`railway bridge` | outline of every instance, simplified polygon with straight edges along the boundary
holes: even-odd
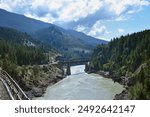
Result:
[[[66,75],[71,75],[71,71],[70,67],[72,66],[79,65],[84,65],[88,64],[90,60],[88,59],[80,60],[76,59],[76,60],[62,61],[60,61],[57,63],[61,66],[65,66],[66,68]]]

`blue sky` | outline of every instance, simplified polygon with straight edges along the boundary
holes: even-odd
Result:
[[[107,40],[111,40],[112,38],[116,37],[130,33],[136,32],[147,29],[150,29],[150,0],[0,0],[0,8],[4,9],[8,11],[24,15],[33,18],[47,22],[55,24],[67,29],[73,29],[78,31],[83,32],[88,35],[90,35],[94,37]]]

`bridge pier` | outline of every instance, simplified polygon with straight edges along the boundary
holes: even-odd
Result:
[[[71,75],[71,71],[70,64],[67,64],[67,69],[66,73],[67,75]]]

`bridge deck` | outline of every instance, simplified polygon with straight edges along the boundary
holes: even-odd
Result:
[[[4,85],[0,79],[0,100],[10,100],[10,98],[7,91],[6,90],[4,86]]]

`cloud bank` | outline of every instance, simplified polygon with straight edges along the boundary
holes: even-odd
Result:
[[[99,21],[104,20],[115,20],[117,21],[124,20],[126,16],[134,14],[141,11],[143,6],[147,6],[150,5],[150,2],[147,0],[1,0],[0,7],[9,11],[17,13],[26,15],[26,16],[34,18],[51,23],[57,24],[63,26],[67,28],[73,28],[88,34],[92,36],[99,37],[103,35],[111,33],[111,32],[107,30],[106,26],[105,26]],[[119,30],[117,31],[121,32],[123,31]]]

